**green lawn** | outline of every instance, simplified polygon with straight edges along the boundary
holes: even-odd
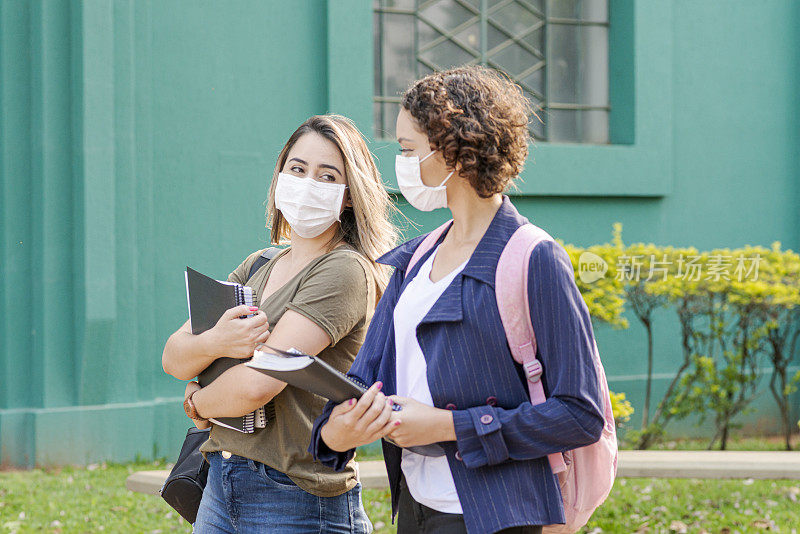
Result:
[[[800,526],[800,481],[619,479],[607,503],[598,511],[585,532],[623,533],[642,532],[675,532],[746,533],[766,531],[789,533]],[[129,492],[124,486],[125,477],[133,471],[166,468],[165,463],[140,463],[119,465],[112,464],[78,468],[0,472],[0,533],[23,532],[80,533],[91,532],[140,533],[191,532],[189,526],[158,497]],[[390,523],[388,491],[368,490],[364,492],[365,505],[378,533],[395,532]]]

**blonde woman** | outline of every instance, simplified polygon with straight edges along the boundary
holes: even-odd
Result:
[[[228,280],[251,286],[257,296],[258,308],[231,308],[213,328],[195,337],[188,321],[168,339],[163,354],[164,371],[182,380],[192,379],[220,356],[250,358],[257,344],[267,341],[277,349],[295,348],[320,357],[341,371],[346,373],[362,343],[376,304],[389,277],[375,260],[393,246],[397,235],[389,219],[391,204],[364,139],[350,120],[336,115],[312,116],[293,133],[279,155],[269,192],[267,215],[273,245],[289,240],[290,245],[246,280],[248,271],[262,251],[253,252],[229,275]],[[270,402],[275,413],[265,428],[248,435],[213,424],[209,440],[200,448],[210,463],[209,477],[194,527],[196,532],[370,532],[372,527],[363,509],[354,461],[340,472],[313,461],[307,449],[314,419],[321,413],[326,400],[262,374],[243,365],[235,365],[204,388],[190,381],[186,389],[187,413],[200,428],[208,425],[207,418],[244,415]],[[244,320],[237,316],[255,312],[254,316]]]

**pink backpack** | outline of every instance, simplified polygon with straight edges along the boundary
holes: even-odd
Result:
[[[586,524],[596,508],[602,504],[610,493],[617,471],[618,452],[615,426],[606,377],[595,342],[593,357],[604,401],[603,407],[605,424],[600,440],[593,444],[562,453],[555,453],[548,456],[551,469],[558,477],[562,494],[566,523],[545,526],[543,532],[547,534],[573,534]],[[499,311],[513,358],[525,368],[531,401],[535,406],[546,401],[541,379],[542,367],[536,356],[536,341],[530,316],[527,287],[529,259],[534,248],[543,241],[553,241],[552,237],[543,230],[530,223],[522,226],[509,239],[500,257],[496,271],[495,288]],[[453,221],[449,221],[428,235],[416,249],[408,265],[407,272],[418,262],[422,255],[433,247],[440,236]]]

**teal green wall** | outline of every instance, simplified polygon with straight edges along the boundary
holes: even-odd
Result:
[[[160,356],[166,338],[187,318],[182,272],[186,264],[224,278],[248,253],[266,245],[264,202],[275,155],[294,128],[311,114],[332,111],[348,115],[368,134],[372,126],[372,14],[369,0],[269,2],[120,1],[12,0],[0,2],[0,233],[2,323],[0,331],[0,463],[26,465],[174,455],[188,425],[179,405],[184,385],[161,371]],[[513,201],[529,218],[565,241],[582,245],[608,240],[612,222],[623,222],[625,239],[707,248],[782,241],[787,247],[800,248],[800,102],[795,93],[800,84],[800,4],[789,0],[743,1],[682,0],[666,2],[611,0],[612,146],[541,144],[535,147]],[[612,388],[628,393],[638,408],[642,397],[644,334],[633,321],[630,331],[596,330]],[[657,321],[657,385],[661,388],[675,368],[677,330],[669,311]],[[394,145],[377,139],[371,145],[390,189],[394,189]],[[750,429],[776,430],[775,411],[768,395],[759,397],[759,412],[747,420]],[[406,229],[409,236],[443,221],[447,213],[422,214],[400,201],[402,211],[422,227]],[[698,432],[685,424],[674,428],[675,434]]]
[[[327,7],[325,2],[295,2],[290,9],[263,2],[125,1],[10,0],[0,3],[0,146],[2,181],[2,325],[0,332],[0,463],[27,465],[174,454],[188,425],[180,407],[183,384],[162,372],[160,358],[164,341],[187,317],[182,272],[187,264],[223,278],[248,253],[267,242],[263,203],[275,155],[293,129],[309,115],[327,111]]]

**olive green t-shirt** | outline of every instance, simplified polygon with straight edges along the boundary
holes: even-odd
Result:
[[[259,307],[265,312],[270,325],[276,325],[285,311],[290,309],[310,319],[326,332],[333,342],[317,356],[342,372],[347,372],[363,342],[375,306],[375,281],[366,259],[347,244],[313,260],[293,278],[268,297]],[[224,450],[265,464],[286,474],[301,488],[310,493],[324,497],[339,495],[353,488],[357,482],[356,464],[352,460],[343,471],[338,472],[315,461],[307,450],[310,442],[312,425],[324,407],[326,399],[288,385],[273,400],[274,416],[265,427],[248,435],[213,424],[209,439],[199,448],[203,453]],[[289,249],[284,249],[271,261],[259,268],[250,280],[246,280],[249,270],[262,251],[254,252],[229,275],[228,280],[252,287],[260,304],[267,280],[274,265]]]

